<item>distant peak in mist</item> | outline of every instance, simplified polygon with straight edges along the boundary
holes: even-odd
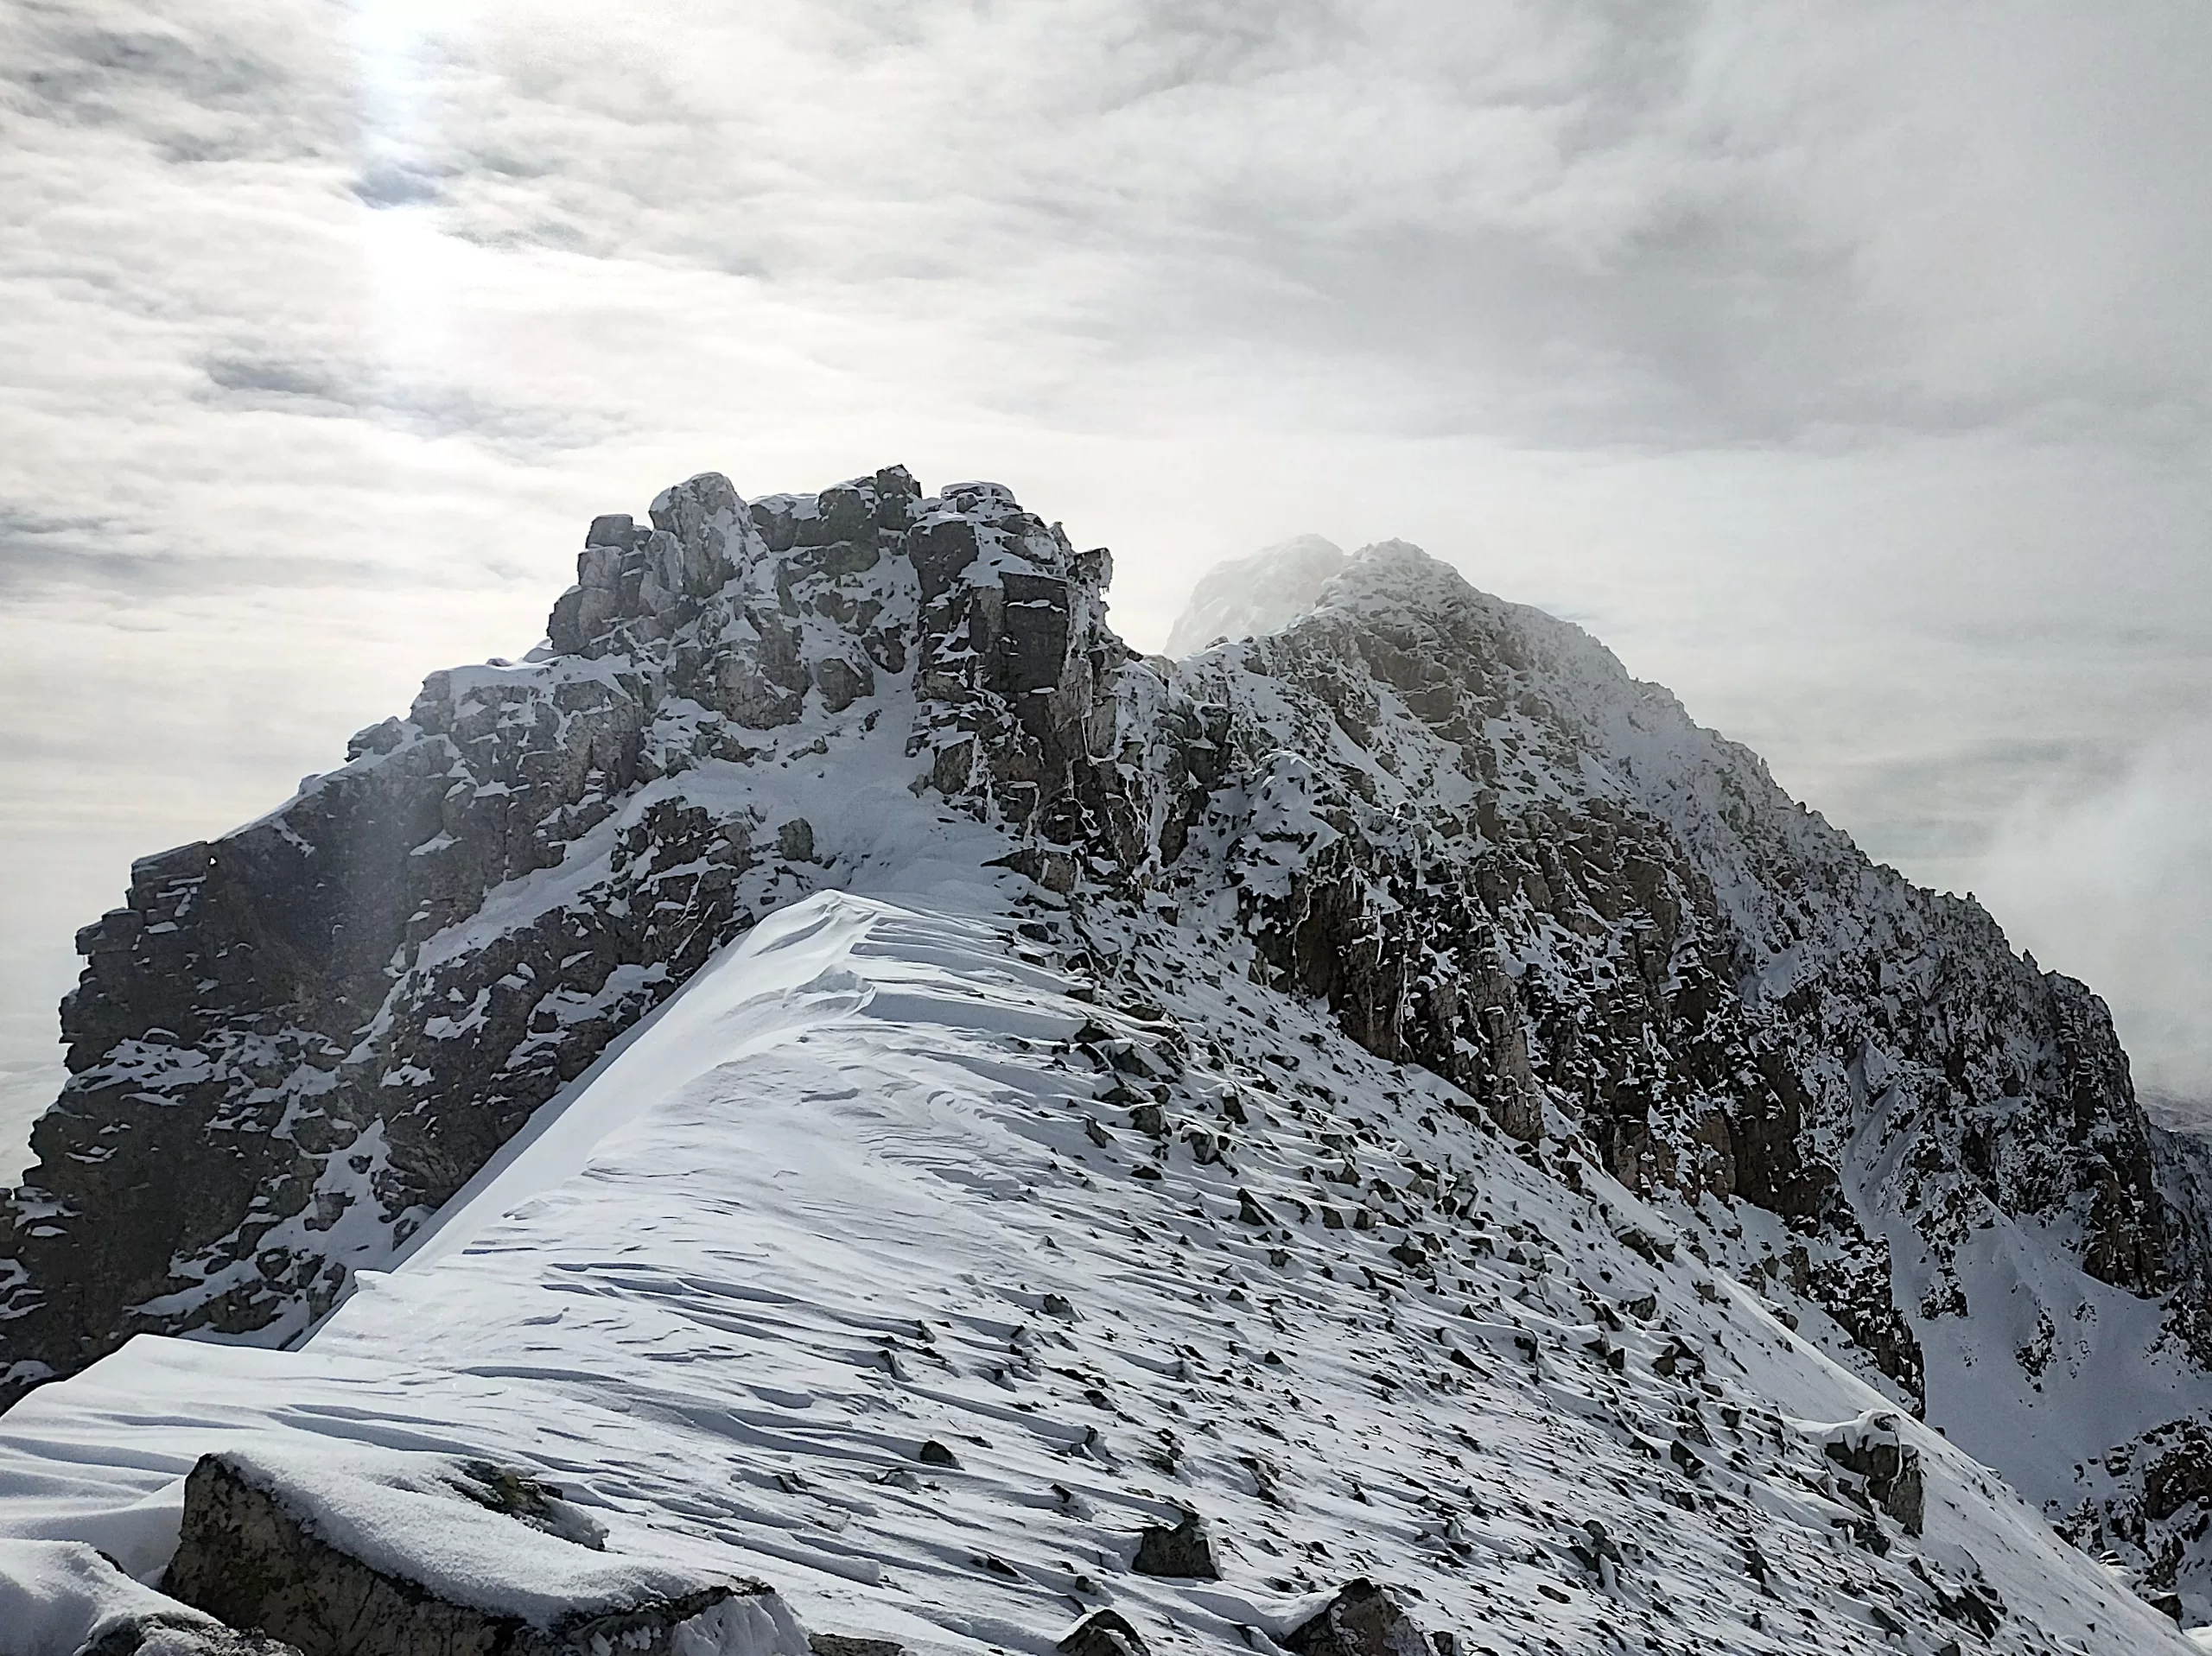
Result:
[[[1307,534],[1280,542],[1246,557],[1217,564],[1199,580],[1168,638],[1166,654],[1178,659],[1220,639],[1263,635],[1276,631],[1316,606],[1325,586],[1351,562],[1343,549],[1321,536]]]

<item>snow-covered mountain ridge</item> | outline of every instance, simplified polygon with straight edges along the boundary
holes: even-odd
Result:
[[[146,1336],[0,1418],[0,1533],[94,1540],[128,1570],[153,1577],[177,1542],[177,1482],[204,1454],[348,1469],[367,1447],[405,1465],[480,1456],[551,1482],[599,1532],[603,1555],[548,1543],[544,1569],[603,1558],[766,1579],[809,1629],[925,1652],[1045,1651],[1107,1607],[1156,1653],[1285,1646],[1346,1581],[1372,1579],[1438,1644],[1355,1647],[1358,1656],[1446,1650],[2181,1652],[2172,1627],[1967,1457],[1840,1369],[1698,1257],[1705,1242],[1591,1170],[1579,1191],[1478,1120],[1450,1084],[1367,1054],[1315,1004],[1194,961],[1171,927],[1103,927],[1119,965],[1109,982],[1071,978],[1022,927],[1053,931],[1051,904],[970,886],[954,909],[824,892],[776,912],[719,958],[438,1222],[393,1273],[372,1276],[302,1350],[279,1352]],[[1897,1443],[1916,1456],[1909,1489],[1853,1469],[1854,1445]],[[1143,1537],[1187,1532],[1195,1513],[1205,1550],[1170,1569],[1143,1558]],[[415,1541],[419,1577],[441,1583],[450,1549]],[[43,1553],[0,1539],[0,1574]]]
[[[2193,1145],[2145,1121],[2101,1006],[2079,985],[2018,960],[1972,903],[1915,890],[1790,800],[1745,751],[1702,730],[1579,630],[1477,592],[1418,549],[1367,549],[1322,592],[1319,608],[1279,631],[1167,662],[1135,657],[1103,619],[1110,560],[1080,552],[1001,488],[955,485],[934,498],[895,468],[816,494],[745,502],[713,475],[667,491],[648,530],[616,517],[594,523],[546,646],[518,663],[435,674],[407,717],[355,739],[353,758],[258,824],[139,864],[130,903],[82,935],[85,984],[64,1008],[73,1074],[33,1140],[41,1161],[11,1199],[1,1352],[16,1393],[112,1352],[131,1332],[200,1330],[264,1346],[295,1342],[344,1293],[351,1272],[385,1267],[572,1084],[729,941],[814,892],[926,898],[987,879],[1043,969],[1139,996],[1179,1030],[1185,1057],[1245,1014],[1192,999],[1211,973],[1259,999],[1238,1039],[1296,1020],[1338,1071],[1371,1063],[1370,1122],[1435,1183],[1440,1132],[1456,1153],[1523,1156],[1560,1200],[1647,1204],[1840,1365],[1916,1409],[2098,1546],[2115,1545],[2154,1591],[2180,1587],[2198,1613],[2209,1401],[2202,1304],[2207,1214]],[[1459,1247],[1456,1206],[1389,1237],[1398,1270]],[[1116,1129],[1218,1158],[1213,1126],[1166,1140],[1170,1096]],[[1401,1187],[1366,1174],[1341,1130],[1349,1222]],[[1602,1270],[1637,1270],[1659,1231],[1605,1227]],[[1300,1089],[1302,1044],[1249,1053],[1249,1072]],[[1116,1107],[1147,1108],[1141,1062]]]

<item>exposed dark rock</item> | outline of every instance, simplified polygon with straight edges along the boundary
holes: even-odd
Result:
[[[810,1632],[807,1638],[812,1656],[900,1656],[906,1647],[895,1640],[830,1634]]]
[[[2093,1555],[2115,1554],[2132,1567],[2139,1591],[2150,1602],[2159,1604],[2177,1589],[2192,1542],[2212,1526],[2212,1427],[2194,1417],[2164,1423],[2092,1460],[2081,1471],[2089,1494],[2057,1526],[2069,1541]]]
[[[1416,1624],[1394,1602],[1386,1591],[1366,1579],[1348,1583],[1319,1614],[1283,1635],[1279,1642],[1299,1656],[1430,1656],[1430,1647]]]
[[[203,1621],[156,1614],[116,1624],[81,1646],[75,1656],[302,1656],[296,1647],[265,1635],[210,1624]]]
[[[943,1468],[957,1469],[960,1464],[954,1452],[939,1440],[929,1439],[921,1444],[917,1453],[917,1458],[925,1464]]]
[[[1154,1577],[1191,1579],[1218,1580],[1219,1571],[1208,1531],[1199,1514],[1186,1510],[1176,1526],[1147,1526],[1141,1532],[1132,1566],[1136,1572]]]
[[[2168,1519],[2187,1504],[2212,1499],[2212,1434],[2202,1421],[2186,1420],[2171,1424],[2144,1437],[2139,1452],[2144,1515],[2152,1520]]]
[[[1831,1429],[1821,1444],[1826,1457],[1864,1481],[1868,1498],[1911,1534],[1921,1534],[1924,1516],[1924,1488],[1918,1450],[1900,1439],[1895,1418],[1877,1412],[1846,1427]]]
[[[1148,1646],[1131,1623],[1115,1610],[1103,1609],[1090,1613],[1054,1646],[1065,1656],[1149,1656]]]

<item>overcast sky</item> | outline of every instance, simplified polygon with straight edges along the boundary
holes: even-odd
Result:
[[[54,1001],[75,975],[70,933],[119,898],[130,858],[259,815],[443,664],[528,647],[594,511],[641,509],[663,483],[713,467],[750,493],[814,486],[899,460],[931,483],[990,476],[1117,558],[1116,624],[1154,648],[1203,568],[1296,533],[1419,541],[1488,588],[1580,620],[1880,856],[1927,882],[1980,893],[2019,942],[2103,990],[2150,1087],[2212,1098],[2212,10],[2178,3],[1466,4],[1450,0],[744,0],[744,4],[0,1],[0,1114],[51,1096]]]

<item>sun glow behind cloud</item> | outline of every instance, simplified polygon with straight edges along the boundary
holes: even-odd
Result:
[[[361,122],[353,191],[365,209],[354,217],[367,299],[367,333],[379,366],[388,374],[411,378],[451,356],[459,341],[453,302],[461,257],[427,208],[435,200],[437,183],[429,158],[437,154],[436,101],[429,92],[435,23],[447,37],[465,28],[466,8],[415,0],[362,0],[353,10],[350,27]]]

